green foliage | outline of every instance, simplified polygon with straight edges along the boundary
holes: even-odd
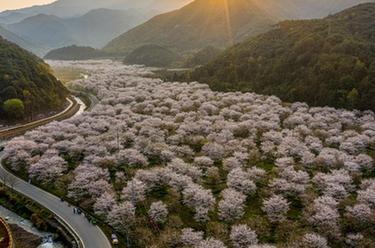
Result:
[[[0,37],[0,115],[5,115],[3,106],[6,101],[10,99],[18,99],[23,102],[25,111],[25,116],[31,116],[35,113],[58,108],[64,103],[68,92],[64,86],[51,74],[49,66],[36,56],[5,40]]]
[[[52,50],[47,53],[44,58],[46,59],[57,60],[82,60],[93,59],[102,58],[106,57],[106,53],[91,47],[69,46],[70,47],[65,47],[57,49]]]
[[[3,105],[3,109],[7,115],[9,117],[13,119],[20,119],[24,117],[24,113],[25,109],[24,104],[21,99],[10,99],[6,101],[5,101]]]
[[[271,25],[275,23],[277,18],[272,16],[266,11],[258,7],[253,1],[245,0],[237,0],[233,1],[221,0],[196,0],[180,9],[156,16],[145,23],[138,26],[116,38],[104,47],[104,50],[115,54],[120,53],[126,54],[135,49],[145,45],[154,44],[167,48],[180,53],[196,51],[209,46],[224,48],[229,46],[236,42],[242,41],[248,37],[256,35],[270,29]]]
[[[192,55],[192,56],[188,58],[186,62],[186,66],[191,67],[195,66],[204,65],[215,59],[218,55],[219,56],[222,51],[220,49],[210,46],[209,46],[205,48]]]
[[[262,94],[276,95],[285,101],[304,101],[315,106],[323,106],[327,105],[335,107],[354,108],[362,110],[370,109],[375,111],[375,4],[370,3],[360,5],[323,19],[317,20],[287,21],[279,23],[275,29],[231,48],[224,52],[219,58],[183,77],[208,83],[215,90],[231,91],[235,90],[252,91]]]
[[[159,67],[165,67],[170,65],[176,62],[180,59],[179,55],[175,53],[168,49],[155,45],[146,45],[136,49],[132,52],[125,58],[124,62],[128,64],[140,64],[148,66]]]

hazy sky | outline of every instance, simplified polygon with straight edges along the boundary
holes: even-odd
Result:
[[[0,0],[0,11],[10,9],[15,9],[37,5],[49,3],[54,1],[56,0]]]

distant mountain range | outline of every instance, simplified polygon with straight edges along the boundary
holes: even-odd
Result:
[[[38,48],[33,44],[28,41],[25,40],[19,36],[1,26],[0,27],[0,36],[9,41],[13,43],[17,44],[21,47],[27,50],[32,51],[32,50],[37,52],[36,53],[42,52],[40,51],[42,50]]]
[[[322,19],[316,20],[283,21],[275,29],[232,47],[208,64],[193,71],[189,77],[190,80],[208,83],[213,89],[223,91],[253,91],[260,94],[275,95],[288,102],[303,101],[315,106],[326,106],[375,110],[375,3],[368,3],[359,5]]]
[[[133,27],[145,21],[156,14],[176,8],[180,7],[189,2],[191,0],[141,0],[137,1],[127,0],[59,0],[50,4],[16,10],[0,12],[0,24],[7,30],[21,39],[10,39],[21,46],[41,56],[45,55],[49,50],[62,47],[74,45],[83,46],[91,46],[95,48],[99,48],[103,46],[112,39]],[[26,41],[30,44],[26,46],[21,40]]]
[[[130,0],[58,0],[50,4],[36,6],[15,10],[11,10],[0,13],[0,23],[6,24],[10,24],[22,21],[23,19],[40,14],[51,15],[57,16],[63,18],[68,18],[80,16],[92,10],[102,8],[122,10],[136,9],[152,15],[151,12],[160,13],[172,10],[182,6],[191,1],[192,0],[136,0],[138,1]]]
[[[335,13],[353,5],[374,0],[197,0],[184,7],[179,10],[174,11],[157,16],[146,22],[130,30],[113,40],[104,48],[106,52],[119,53],[128,53],[141,46],[153,44],[184,53],[199,50],[207,46],[214,46],[219,48],[223,48],[269,30],[279,21],[287,19],[316,18]]]
[[[13,33],[35,45],[42,48],[46,52],[52,49],[72,45],[83,45],[98,48],[106,44],[112,38],[118,35],[139,23],[143,21],[144,17],[135,11],[127,10],[96,9],[91,11],[83,16],[71,18],[62,18],[52,15],[40,14],[25,19],[18,23],[6,25],[6,28]]]

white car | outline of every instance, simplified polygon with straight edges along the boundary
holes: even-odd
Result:
[[[114,245],[118,245],[119,243],[119,242],[118,238],[116,234],[112,234],[111,239],[112,237],[112,244]]]

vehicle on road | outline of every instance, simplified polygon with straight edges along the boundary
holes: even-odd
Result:
[[[119,243],[119,242],[118,238],[116,234],[112,234],[111,237],[113,246],[114,245],[118,245]]]

